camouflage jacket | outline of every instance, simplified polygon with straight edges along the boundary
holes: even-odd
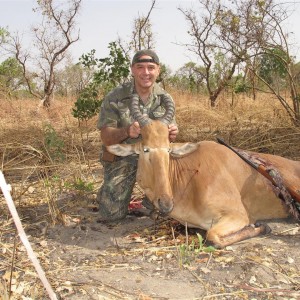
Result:
[[[134,85],[133,80],[132,82],[128,82],[121,85],[112,90],[111,92],[106,95],[102,103],[98,121],[97,125],[98,129],[105,127],[110,127],[119,128],[128,126],[134,122],[133,118],[131,117],[129,108],[130,102],[130,97],[134,91]],[[140,100],[140,108],[143,113],[148,115],[152,119],[156,119],[163,116],[165,112],[165,108],[161,106],[161,95],[167,94],[171,99],[171,96],[156,83],[154,85],[152,94],[150,96],[149,101],[145,104]],[[134,143],[138,140],[129,138],[122,142],[125,143]],[[172,123],[176,124],[175,117]]]

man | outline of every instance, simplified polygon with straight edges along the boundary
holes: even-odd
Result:
[[[163,116],[165,110],[160,104],[162,95],[166,95],[171,98],[156,82],[160,72],[159,58],[154,51],[148,49],[138,51],[134,56],[132,60],[131,69],[133,80],[117,87],[107,94],[103,101],[100,112],[97,126],[101,131],[101,136],[103,147],[100,157],[104,170],[104,181],[98,193],[97,198],[99,205],[100,220],[107,221],[115,221],[125,218],[128,212],[128,205],[131,199],[131,195],[136,179],[138,156],[134,155],[123,157],[117,157],[107,151],[104,146],[120,143],[136,143],[140,138],[140,127],[138,123],[131,118],[129,107],[132,95],[137,94],[140,99],[140,105],[141,111],[153,119]],[[174,141],[178,132],[178,128],[174,119],[172,123],[169,127],[169,137],[170,141]]]

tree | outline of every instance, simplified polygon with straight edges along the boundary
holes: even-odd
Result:
[[[1,91],[5,94],[9,94],[9,95],[25,84],[22,71],[22,67],[15,58],[8,58],[0,64],[0,91]]]
[[[176,72],[176,76],[180,82],[181,86],[186,87],[184,88],[192,92],[195,91],[198,93],[203,86],[204,78],[203,73],[204,75],[204,68],[202,67],[197,66],[197,64],[193,62],[188,62],[190,63],[187,63]]]
[[[296,62],[298,63],[294,64],[293,69],[293,73],[294,79],[298,87],[299,85],[300,87],[300,62]]]
[[[289,36],[284,29],[284,23],[288,17],[288,9],[282,4],[278,4],[273,0],[258,1],[254,0],[232,0],[225,5],[220,1],[198,0],[202,6],[198,17],[195,11],[180,9],[184,14],[190,25],[189,33],[192,38],[192,43],[187,45],[188,50],[192,52],[203,62],[205,70],[204,74],[208,93],[213,107],[219,94],[230,81],[238,67],[247,70],[252,82],[254,77],[258,78],[270,92],[276,96],[290,117],[293,123],[297,125],[300,123],[299,102],[300,97],[298,93],[299,88],[295,80],[294,65],[293,57],[290,52]],[[292,106],[282,93],[274,84],[278,79],[282,80],[285,73],[285,85],[289,87]],[[276,68],[273,72],[273,80],[276,71],[277,80],[270,82],[264,77],[271,61]]]
[[[153,9],[154,9],[156,0],[152,0],[152,3],[148,13],[146,17],[142,16],[135,19],[134,22],[134,27],[132,33],[132,38],[130,43],[129,44],[129,48],[133,50],[135,52],[144,48],[145,49],[154,49],[154,39],[152,29],[152,25],[150,21],[150,16]]]
[[[101,91],[104,94],[116,86],[128,80],[130,71],[129,70],[130,62],[128,57],[123,52],[116,42],[111,42],[109,45],[110,52],[108,57],[99,59],[95,57],[95,50],[92,50],[90,53],[82,55],[79,62],[86,68],[93,69],[93,76],[89,83],[84,87],[75,103],[75,108],[73,108],[73,116],[80,121],[86,121],[98,113],[102,101],[99,100]]]
[[[144,49],[155,49],[155,41],[154,36],[152,30],[152,25],[150,21],[150,16],[155,6],[156,0],[152,0],[151,6],[148,12],[147,16],[140,16],[134,20],[133,28],[131,36],[128,42],[124,42],[118,37],[117,43],[119,48],[123,50],[123,55],[127,57],[139,50]]]
[[[89,68],[85,67],[80,63],[73,64],[70,60],[63,70],[58,71],[56,75],[57,81],[55,90],[59,95],[67,97],[72,96],[78,97],[85,87],[89,84],[92,79],[94,74],[94,70]]]
[[[232,78],[237,67],[244,59],[247,48],[254,42],[241,36],[240,20],[235,15],[232,10],[221,4],[221,1],[203,0],[198,0],[202,7],[199,10],[199,15],[192,9],[179,9],[184,15],[189,24],[190,28],[188,32],[192,39],[191,44],[186,44],[187,49],[194,54],[203,63],[202,76],[204,78],[212,107],[216,105],[218,96]]]
[[[56,72],[61,62],[65,59],[68,48],[79,39],[79,31],[75,33],[76,29],[76,24],[75,20],[80,8],[81,0],[70,0],[62,2],[61,1],[37,0],[38,7],[33,10],[42,15],[42,23],[33,27],[32,30],[34,36],[34,40],[30,50],[23,50],[22,43],[18,35],[12,38],[11,42],[15,56],[18,61],[22,66],[23,70],[23,74],[29,91],[32,95],[41,99],[44,106],[49,108],[56,83]],[[32,88],[33,73],[29,71],[29,65],[34,65],[34,79],[37,83],[37,89]]]
[[[255,15],[255,22],[252,22],[250,29],[257,41],[257,51],[253,54],[248,56],[247,61],[247,66],[250,72],[263,83],[267,90],[273,94],[279,101],[289,116],[294,125],[300,126],[300,97],[299,90],[300,90],[294,58],[290,51],[291,46],[289,42],[290,34],[284,30],[284,25],[289,15],[288,8],[285,8],[284,4],[277,4],[272,0],[266,1],[259,1]],[[291,97],[286,97],[284,92],[283,85],[288,88]],[[261,62],[257,68],[257,61]]]
[[[117,42],[110,42],[108,48],[110,49],[108,57],[100,59],[95,57],[95,50],[93,50],[87,54],[83,54],[80,59],[80,63],[85,67],[94,69],[94,72],[92,80],[98,87],[103,89],[105,93],[112,88],[128,80],[130,69],[129,71],[130,63],[129,58],[123,53],[122,49],[118,46]]]
[[[8,31],[4,28],[2,27],[0,27],[0,46],[2,46],[5,42],[6,44],[7,38],[9,35]]]
[[[287,75],[287,71],[283,62],[288,60],[287,53],[280,47],[276,47],[272,49],[266,49],[266,53],[261,55],[261,59],[259,71],[258,75],[268,83],[268,84],[277,85],[277,90],[280,90],[282,87],[282,83],[285,83],[286,75]]]

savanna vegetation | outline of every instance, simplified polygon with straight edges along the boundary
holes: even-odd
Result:
[[[73,0],[62,7],[53,5],[54,1],[37,1],[36,13],[44,14],[43,23],[34,29],[33,44],[38,52],[30,52],[23,47],[18,36],[5,27],[0,28],[0,46],[6,58],[0,62],[0,139],[1,169],[8,183],[12,185],[12,196],[31,242],[57,295],[63,299],[176,299],[171,294],[170,298],[150,295],[150,292],[113,287],[101,280],[90,282],[87,277],[67,279],[71,272],[82,272],[97,267],[97,271],[118,268],[128,269],[136,264],[132,261],[140,251],[132,246],[127,254],[125,246],[115,243],[113,255],[103,246],[98,254],[96,245],[92,247],[92,253],[86,252],[87,258],[82,258],[75,242],[77,230],[82,238],[93,226],[102,233],[96,222],[96,194],[103,177],[98,158],[101,141],[99,133],[96,128],[97,116],[103,95],[114,86],[130,79],[129,65],[131,53],[142,48],[156,48],[151,26],[151,17],[156,1],[149,1],[149,10],[147,16],[140,16],[133,21],[133,35],[130,42],[118,39],[107,45],[110,51],[109,57],[97,58],[94,50],[82,55],[81,59],[75,63],[68,60],[68,47],[78,40],[79,32],[75,21],[82,4],[80,0]],[[177,120],[180,131],[177,142],[224,139],[231,145],[244,149],[280,155],[300,161],[300,67],[292,51],[288,32],[283,23],[289,17],[289,9],[272,0],[264,1],[245,0],[232,2],[226,6],[220,1],[199,0],[198,8],[179,8],[186,18],[191,43],[184,46],[203,63],[199,65],[192,61],[172,73],[166,65],[162,65],[160,81],[175,99]],[[277,286],[273,291],[269,286],[250,288],[232,288],[232,284],[215,285],[201,275],[209,273],[209,262],[218,270],[217,262],[230,263],[226,259],[227,252],[217,251],[213,254],[207,254],[201,239],[192,240],[194,236],[181,235],[171,223],[172,231],[162,235],[166,223],[160,223],[154,233],[150,230],[153,239],[145,241],[144,234],[134,230],[143,241],[143,250],[159,257],[173,257],[179,273],[187,270],[205,292],[199,299],[274,299],[280,299],[282,290],[288,295],[286,299],[296,299],[300,284],[299,269],[292,264],[269,262],[273,272],[283,274],[285,279],[284,287]],[[3,197],[1,197],[1,208],[0,299],[47,299],[47,295],[28,258],[16,231]],[[63,232],[71,238],[68,242],[73,248],[61,248],[51,240],[57,231],[62,235],[60,241],[67,240]],[[286,246],[296,255],[299,244],[295,243]],[[204,262],[205,269],[188,269],[194,264]],[[267,250],[263,248],[262,253],[271,252],[276,256],[280,254],[280,249]],[[294,225],[294,238],[299,240],[298,225]],[[142,192],[137,186],[133,198],[139,198]],[[63,257],[62,252],[71,253],[73,261]],[[242,271],[236,268],[233,273],[237,274]],[[156,264],[147,266],[155,270]],[[220,270],[219,279],[225,276]],[[31,53],[42,53],[35,57]]]

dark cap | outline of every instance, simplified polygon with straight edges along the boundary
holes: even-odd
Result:
[[[137,51],[133,57],[132,61],[132,65],[139,62],[151,62],[156,64],[159,65],[159,59],[156,53],[153,51],[149,49],[144,49],[146,50],[141,50]],[[139,58],[143,56],[149,56],[152,58],[150,59],[141,59]]]

